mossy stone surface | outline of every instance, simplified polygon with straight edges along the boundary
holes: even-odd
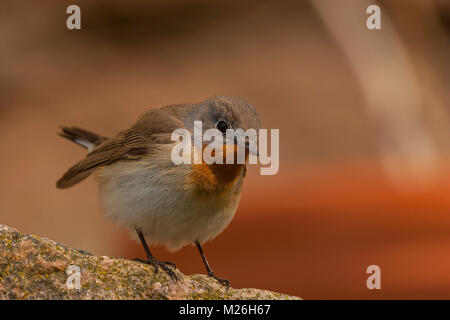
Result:
[[[153,267],[137,262],[124,259],[101,256],[94,256],[82,250],[73,249],[55,242],[49,239],[23,233],[9,227],[0,224],[0,299],[300,299],[296,297],[259,289],[226,289],[216,281],[204,275],[184,275],[178,269],[176,272],[180,279],[176,282],[169,278],[166,273],[161,271],[155,274]],[[66,272],[70,265],[80,267],[80,288],[69,288],[66,283],[69,276]]]

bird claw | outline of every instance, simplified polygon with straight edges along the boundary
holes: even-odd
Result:
[[[160,261],[154,258],[153,259],[145,260],[137,258],[133,260],[136,261],[153,266],[155,274],[157,274],[159,270],[160,267],[169,275],[171,279],[176,281],[180,279],[179,278],[172,268],[176,269],[176,267],[174,263],[170,261]]]
[[[209,271],[208,276],[213,278],[219,282],[221,284],[226,287],[227,291],[229,289],[230,285],[230,281],[226,279],[220,278],[215,275],[214,272],[210,272]]]

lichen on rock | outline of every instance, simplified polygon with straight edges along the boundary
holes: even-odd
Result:
[[[259,289],[226,289],[216,281],[204,275],[183,275],[180,271],[176,270],[179,280],[174,282],[165,272],[154,273],[154,267],[125,259],[102,256],[94,256],[82,250],[73,249],[46,238],[21,233],[15,229],[0,224],[0,299],[300,299],[296,297]],[[74,287],[72,273],[67,273],[69,266],[74,266],[80,270],[78,288]]]

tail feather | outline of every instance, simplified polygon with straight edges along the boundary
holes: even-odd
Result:
[[[99,145],[103,142],[109,138],[94,133],[77,127],[67,127],[61,126],[61,132],[58,132],[59,135],[85,148],[90,152],[95,146]],[[79,182],[89,176],[92,170],[87,170],[79,174],[67,181],[66,177],[67,173],[57,182],[57,188],[67,188]]]
[[[90,151],[96,146],[108,139],[108,138],[80,128],[76,127],[67,127],[61,126],[62,132],[57,133],[61,136],[85,148]]]

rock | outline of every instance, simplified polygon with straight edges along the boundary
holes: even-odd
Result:
[[[102,256],[94,256],[84,251],[73,249],[45,238],[21,233],[15,229],[0,224],[0,299],[300,299],[296,297],[259,289],[226,289],[216,281],[204,275],[184,275],[177,269],[176,273],[181,278],[177,281],[171,280],[166,273],[161,270],[155,274],[153,267],[137,262],[125,259]],[[76,282],[77,274],[68,271],[69,266],[76,266],[80,269],[79,278],[79,288],[72,288]]]

